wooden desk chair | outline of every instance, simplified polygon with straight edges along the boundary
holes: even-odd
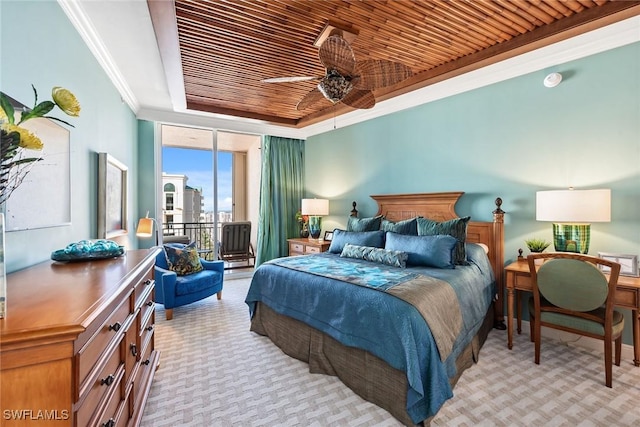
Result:
[[[623,315],[614,308],[616,285],[620,270],[620,264],[599,258],[575,253],[557,252],[553,253],[530,254],[527,258],[532,279],[533,295],[529,301],[530,319],[533,324],[532,334],[535,345],[535,363],[539,365],[540,359],[541,325],[552,328],[603,340],[604,344],[606,386],[612,388],[612,341],[615,341],[615,363],[619,367],[621,354],[621,336],[624,325]],[[607,266],[610,270],[610,277],[608,281],[598,266]],[[536,260],[542,260],[542,264],[537,268]]]

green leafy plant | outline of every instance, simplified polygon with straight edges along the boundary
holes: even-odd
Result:
[[[527,246],[531,252],[542,252],[549,247],[551,243],[543,239],[534,238],[525,240]]]
[[[23,108],[18,116],[8,96],[1,92],[0,93],[0,206],[4,203],[15,189],[20,185],[34,163],[42,160],[42,155],[34,155],[32,151],[41,151],[44,145],[38,136],[20,125],[28,120],[36,118],[45,118],[61,122],[72,127],[67,121],[46,115],[56,107],[71,117],[78,117],[81,107],[75,96],[68,90],[61,87],[54,87],[51,94],[53,101],[43,101],[38,104],[38,93],[32,84],[35,99],[33,109]]]

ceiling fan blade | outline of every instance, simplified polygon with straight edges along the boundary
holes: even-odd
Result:
[[[342,100],[342,102],[354,108],[361,109],[369,109],[375,106],[376,101],[374,96],[372,92],[369,90],[352,89]]]
[[[311,91],[306,94],[298,103],[295,108],[300,111],[305,109],[321,100],[325,99],[324,95],[320,92],[317,87]]]
[[[329,70],[336,69],[342,76],[350,76],[355,72],[356,64],[355,56],[351,47],[348,42],[338,35],[330,36],[324,41],[319,50],[319,58],[323,65]]]
[[[275,83],[292,82],[309,81],[318,80],[323,78],[323,76],[296,76],[292,77],[279,77],[264,79],[260,82],[267,83]]]
[[[366,60],[357,62],[356,69],[356,73],[359,77],[356,87],[359,89],[371,90],[392,85],[400,82],[412,76],[413,72],[410,68],[402,63],[384,60]]]

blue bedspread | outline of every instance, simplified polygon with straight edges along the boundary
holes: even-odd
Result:
[[[448,358],[441,362],[433,337],[425,320],[413,306],[398,298],[368,287],[354,285],[337,280],[290,269],[271,263],[265,263],[255,271],[246,300],[252,316],[259,300],[277,312],[301,321],[327,334],[345,345],[366,350],[380,358],[393,367],[407,373],[408,386],[407,397],[407,413],[416,423],[435,415],[444,402],[454,395],[448,380],[456,374],[455,360],[479,330],[494,294],[494,278],[489,262],[482,248],[477,245],[467,244],[467,255],[471,265],[447,269],[412,267],[408,270],[438,278],[449,283],[458,297],[463,319],[463,327]],[[312,256],[331,258],[339,256],[326,253]],[[368,261],[348,260],[366,265]]]

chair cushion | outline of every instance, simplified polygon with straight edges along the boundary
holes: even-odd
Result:
[[[176,244],[164,245],[164,249],[169,270],[174,271],[179,276],[183,276],[199,272],[203,270],[203,268],[194,242],[186,246],[180,247]]]
[[[560,313],[542,312],[541,315],[542,322],[549,323],[560,326],[597,335],[604,336],[604,327],[600,323]],[[621,312],[613,310],[612,334],[616,336],[621,333],[624,327],[624,318]],[[587,313],[592,314],[604,319],[605,313],[604,307],[600,307]],[[534,310],[534,304],[533,297],[529,297],[529,311],[533,316]],[[546,300],[541,299],[541,306],[550,305]]]
[[[208,270],[204,270],[197,273],[180,277],[176,282],[175,292],[177,296],[186,295],[209,289],[217,284],[221,282],[221,273],[217,271]]]
[[[601,271],[591,263],[575,259],[550,259],[543,263],[537,273],[537,282],[540,293],[551,304],[571,310],[585,312],[597,309],[605,303],[608,293],[608,281]]]

